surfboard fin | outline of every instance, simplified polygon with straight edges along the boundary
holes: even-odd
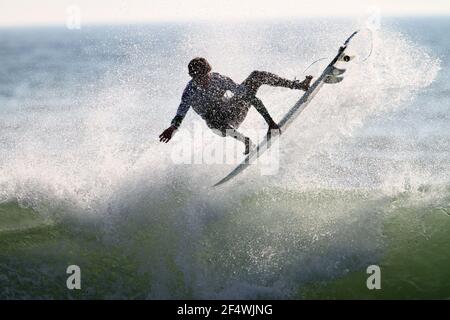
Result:
[[[330,73],[328,74],[335,76],[341,75],[345,73],[346,69],[343,69],[337,68],[333,66],[333,67]]]
[[[333,75],[329,75],[325,77],[324,82],[325,83],[329,84],[333,84],[341,82],[343,79],[343,77],[338,77]]]

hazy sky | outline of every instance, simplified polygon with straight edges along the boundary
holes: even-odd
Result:
[[[381,15],[419,15],[450,14],[450,0],[291,0],[0,0],[0,25],[58,24],[66,24],[68,14],[68,8],[73,5],[80,9],[82,23],[106,23],[115,22],[119,23],[134,22],[203,20],[212,19],[235,19],[294,17],[323,15],[327,16],[358,15],[365,15],[370,7],[376,7],[381,11]]]

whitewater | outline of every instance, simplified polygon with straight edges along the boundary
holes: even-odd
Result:
[[[408,19],[385,20],[378,29],[369,32],[359,19],[165,24],[122,26],[89,26],[76,31],[50,27],[37,29],[19,28],[1,29],[0,114],[0,281],[1,298],[193,298],[208,299],[307,298],[311,295],[328,296],[316,288],[364,270],[369,264],[390,264],[390,253],[409,241],[393,241],[393,236],[418,227],[418,238],[436,234],[449,218],[450,167],[448,77],[442,70],[448,66],[446,53],[450,46],[443,33],[448,20]],[[332,58],[343,41],[354,30],[362,29],[348,50],[357,56],[348,66],[343,83],[324,86],[301,116],[284,132],[280,140],[279,168],[276,174],[262,176],[256,165],[219,189],[210,187],[233,168],[232,164],[178,164],[173,162],[173,146],[189,141],[196,125],[204,128],[202,145],[220,145],[224,139],[209,131],[192,109],[170,144],[159,143],[158,136],[171,122],[189,77],[186,65],[193,56],[206,56],[214,70],[241,82],[254,70],[266,70],[290,79],[304,77],[303,69],[320,58]],[[264,86],[258,94],[276,121],[299,99],[299,92]],[[83,290],[76,292],[65,289],[66,266],[77,263],[83,272]],[[251,110],[240,131],[266,130],[266,124],[255,110]],[[315,63],[306,73],[318,76],[328,60]],[[430,296],[450,293],[447,288],[429,289]],[[403,281],[399,270],[393,281]],[[194,154],[204,152],[202,147],[191,150]],[[430,259],[421,251],[417,253],[425,261]],[[353,281],[350,287],[357,291],[359,284]],[[440,255],[434,263],[449,257]],[[429,34],[441,34],[430,40]]]

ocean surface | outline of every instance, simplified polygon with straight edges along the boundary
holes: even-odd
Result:
[[[62,27],[1,28],[0,38],[0,299],[178,299],[229,299],[450,298],[450,91],[448,17],[382,19],[379,28],[369,31],[360,19],[302,19],[294,21],[274,21],[98,26],[82,26],[80,30],[69,30]],[[193,158],[201,156],[205,146],[219,146],[225,140],[210,132],[195,113],[190,110],[180,130],[169,144],[159,143],[158,135],[169,125],[188,79],[186,65],[193,56],[206,56],[215,70],[240,82],[253,70],[267,70],[288,78],[302,78],[309,73],[317,77],[345,39],[356,29],[362,29],[347,51],[355,55],[340,85],[325,85],[305,111],[279,139],[279,165],[275,174],[262,175],[257,164],[221,188],[210,187],[233,168],[232,164],[174,163],[173,148],[192,142],[192,132],[203,127],[202,141],[192,147]],[[277,121],[299,98],[299,92],[266,86],[257,93]],[[366,289],[366,267],[374,264],[381,267],[381,290]],[[252,109],[240,130],[244,132],[267,129],[263,119]],[[78,265],[81,269],[81,290],[67,290],[67,266]]]

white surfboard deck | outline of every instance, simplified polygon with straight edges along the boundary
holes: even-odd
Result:
[[[333,76],[334,65],[343,57],[346,49],[350,41],[359,31],[355,31],[344,43],[342,47],[339,49],[338,53],[328,65],[321,74],[310,87],[290,110],[289,110],[278,124],[283,133],[287,128],[299,115],[308,105],[323,85],[326,77]],[[252,150],[240,164],[226,176],[214,185],[214,187],[218,186],[230,180],[246,169],[251,163],[265,152],[270,147],[272,139],[279,136],[278,134],[278,135],[266,137],[256,148]]]

